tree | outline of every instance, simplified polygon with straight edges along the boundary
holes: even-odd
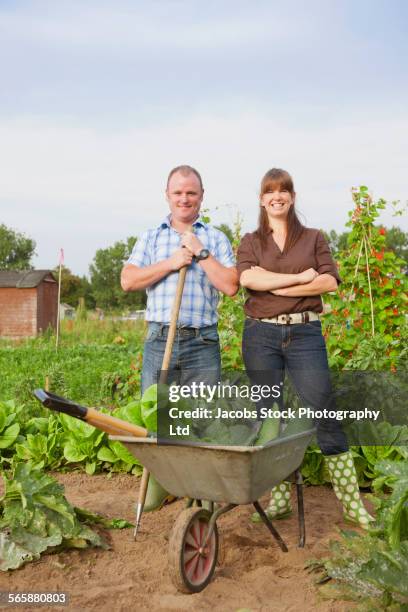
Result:
[[[31,258],[34,257],[36,244],[34,240],[21,233],[17,232],[3,224],[0,224],[0,269],[7,270],[20,270],[31,269]]]
[[[391,227],[393,228],[387,229],[382,227],[381,229],[385,231],[385,235],[386,241],[385,243],[387,248],[392,250],[399,257],[405,261],[407,268],[408,266],[408,232],[405,232],[396,226]]]
[[[86,277],[80,277],[72,273],[70,269],[62,265],[61,270],[61,302],[64,302],[74,307],[78,307],[79,299],[83,297],[87,308],[92,308],[96,305],[92,298],[90,284]],[[59,265],[53,271],[55,279],[58,279],[59,273]]]
[[[347,248],[347,241],[349,232],[343,232],[339,234],[334,230],[330,230],[330,232],[322,231],[330,247],[332,253],[335,258],[339,253]]]
[[[82,289],[82,293],[81,297],[85,298],[85,305],[86,309],[94,309],[96,305],[95,297],[92,292],[92,286],[89,280],[86,276],[81,276]]]
[[[130,255],[137,239],[134,237],[130,237],[125,241],[117,241],[113,246],[103,249],[97,250],[93,262],[90,266],[90,278],[92,289],[92,293],[96,301],[96,305],[102,308],[111,309],[127,307],[132,307],[137,309],[143,308],[146,302],[145,292],[139,291],[129,293],[125,293],[120,286],[120,275],[122,267]]]
[[[383,236],[385,236],[385,244],[386,248],[394,252],[397,256],[405,261],[408,267],[408,234],[396,226],[388,229],[381,225],[377,227]],[[348,241],[351,232],[346,231],[339,234],[334,230],[330,230],[330,232],[323,231],[324,236],[328,242],[333,255],[336,257],[340,253],[347,250],[349,248]]]

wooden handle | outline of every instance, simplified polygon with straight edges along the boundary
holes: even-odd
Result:
[[[187,270],[187,266],[180,269],[179,274],[175,297],[173,303],[169,328],[162,364],[162,373],[167,373],[169,367],[176,330],[179,313],[186,276]],[[167,382],[160,377],[160,382],[162,383]]]
[[[159,382],[163,384],[167,382],[167,377],[176,331],[179,313],[188,266],[184,266],[179,271],[177,287],[172,308],[168,334],[162,364],[161,372]],[[192,231],[192,227],[188,227],[189,231]]]
[[[145,501],[149,480],[150,472],[145,468],[143,468],[143,470],[140,487],[138,499],[142,500],[143,506]]]
[[[148,430],[144,428],[127,422],[112,416],[100,412],[92,408],[88,408],[85,420],[94,426],[105,431],[105,427],[109,429],[109,433],[115,432],[116,435],[122,435],[127,434],[136,437],[148,437]]]
[[[111,426],[107,426],[106,424],[102,424],[98,421],[95,421],[91,418],[87,418],[86,421],[88,424],[110,435],[119,436],[124,436],[129,437],[130,435],[134,436],[127,431],[122,428],[115,428]]]

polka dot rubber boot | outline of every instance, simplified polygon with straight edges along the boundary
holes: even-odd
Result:
[[[290,515],[292,511],[291,502],[291,482],[285,481],[272,488],[269,503],[265,511],[265,512],[269,519],[280,519],[285,518]],[[251,518],[252,522],[261,522],[262,520],[258,513],[254,513]]]
[[[334,491],[338,499],[342,502],[343,506],[345,520],[359,525],[365,529],[369,529],[369,523],[375,520],[365,508],[361,499],[355,467],[351,452],[349,451],[338,455],[325,457],[325,461],[329,472]]]

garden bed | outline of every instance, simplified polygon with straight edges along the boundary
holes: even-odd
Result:
[[[305,491],[307,546],[302,550],[297,548],[297,514],[276,524],[289,547],[289,554],[282,553],[262,524],[253,524],[248,520],[252,510],[250,506],[242,506],[221,518],[219,522],[223,544],[224,558],[209,586],[201,593],[193,595],[179,594],[170,580],[167,569],[167,539],[175,519],[185,503],[180,501],[157,513],[145,514],[138,540],[134,543],[131,529],[109,531],[106,536],[111,540],[112,550],[89,549],[43,556],[39,561],[27,565],[21,569],[0,574],[0,590],[17,592],[66,591],[70,596],[69,610],[166,610],[235,611],[240,609],[255,610],[304,610],[341,611],[350,609],[350,602],[322,601],[313,583],[313,578],[303,569],[306,559],[327,555],[327,542],[335,536],[339,527],[345,527],[341,517],[341,508],[332,490],[325,487],[307,487]],[[54,475],[64,484],[67,498],[71,503],[111,517],[121,517],[133,521],[133,509],[140,480],[136,476],[122,475],[105,476],[72,473]]]

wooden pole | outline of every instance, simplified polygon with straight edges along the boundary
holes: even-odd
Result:
[[[60,329],[60,308],[61,286],[61,281],[62,271],[63,257],[64,257],[63,253],[63,249],[62,248],[60,253],[59,268],[58,291],[57,319],[56,340],[56,350],[58,350],[59,343]]]

